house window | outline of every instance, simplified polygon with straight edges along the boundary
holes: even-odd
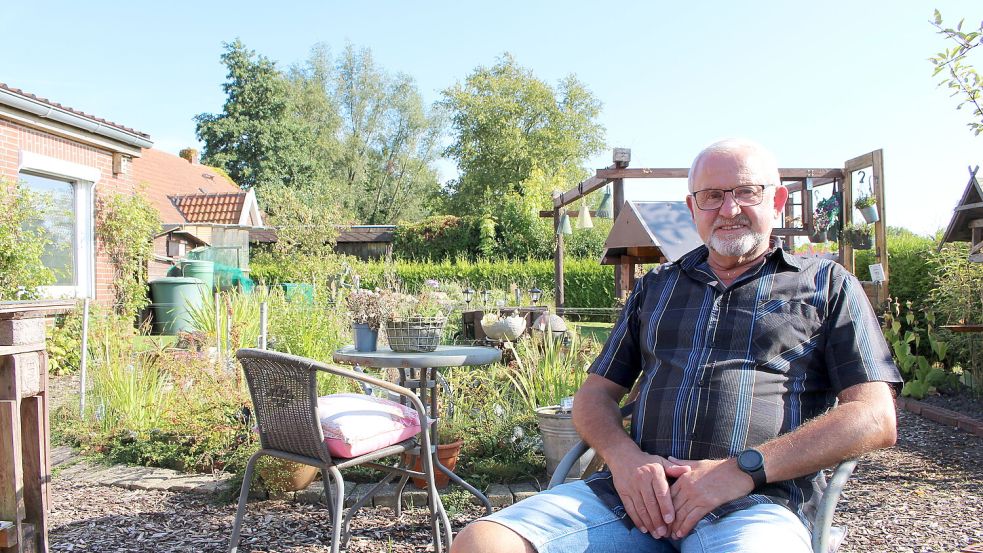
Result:
[[[76,212],[75,183],[68,181],[22,172],[18,177],[25,187],[39,194],[44,198],[43,207],[43,225],[48,240],[42,258],[43,264],[54,272],[56,286],[76,286],[78,274],[75,255],[78,248],[76,242]]]
[[[43,224],[50,242],[43,255],[43,263],[55,272],[56,282],[53,286],[42,288],[43,295],[50,297],[95,297],[94,275],[95,271],[95,260],[93,190],[100,177],[98,169],[29,152],[21,151],[18,178],[28,189],[45,194],[50,200],[45,209]]]

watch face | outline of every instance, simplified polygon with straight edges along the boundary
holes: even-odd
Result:
[[[738,458],[738,463],[741,469],[747,471],[753,471],[758,470],[763,467],[763,456],[759,451],[752,449],[748,449],[741,453]]]

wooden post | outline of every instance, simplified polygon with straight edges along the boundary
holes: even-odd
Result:
[[[23,485],[20,415],[16,400],[0,400],[0,520],[10,521],[15,525],[11,534],[12,547],[3,549],[4,552],[19,552],[24,540],[24,526],[25,511]]]
[[[887,232],[885,195],[884,190],[883,150],[879,149],[872,152],[872,187],[877,203],[879,214],[879,220],[874,224],[876,255],[878,262],[883,266],[884,280],[878,289],[877,300],[875,308],[879,308],[887,299],[887,292],[890,279],[889,268],[889,261],[886,232]]]
[[[629,289],[627,289],[627,272],[629,269],[623,260],[614,266],[614,275],[616,286],[616,297],[623,298],[627,295]],[[616,221],[624,203],[624,179],[615,179],[613,182],[613,199],[612,220]]]
[[[563,234],[558,230],[560,218],[560,208],[554,208],[553,220],[554,230],[556,237],[556,249],[554,257],[555,263],[555,304],[558,309],[564,307],[565,303],[564,290],[563,240]]]

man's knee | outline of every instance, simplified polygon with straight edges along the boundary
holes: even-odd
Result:
[[[479,520],[469,525],[456,536],[452,544],[451,553],[537,553],[531,544],[509,528],[493,522]]]

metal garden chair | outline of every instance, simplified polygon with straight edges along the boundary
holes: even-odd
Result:
[[[847,530],[845,526],[832,527],[832,518],[844,486],[856,467],[857,459],[848,459],[837,465],[827,483],[817,514],[813,529],[812,538],[813,553],[834,553],[845,538]],[[573,465],[591,448],[581,439],[568,452],[561,460],[553,474],[548,485],[550,489],[564,482]],[[600,456],[596,456],[580,477],[585,477],[600,469],[603,462]],[[630,403],[621,408],[622,417],[630,418],[634,405]]]
[[[317,467],[321,470],[332,526],[331,552],[336,553],[347,546],[351,521],[356,512],[387,484],[399,476],[396,510],[400,516],[402,490],[410,476],[425,478],[428,483],[427,493],[435,551],[439,553],[450,547],[452,532],[448,517],[436,490],[430,455],[422,455],[423,472],[411,470],[400,464],[393,466],[377,463],[383,458],[411,451],[430,452],[429,423],[423,404],[411,390],[352,370],[323,364],[309,359],[271,351],[255,349],[242,349],[237,352],[248,384],[260,438],[261,449],[249,458],[240,492],[229,551],[236,553],[251,480],[258,457],[266,455]],[[415,409],[422,429],[415,437],[351,458],[333,457],[327,447],[318,413],[317,372],[336,375],[397,394]],[[384,479],[355,503],[343,518],[345,493],[344,482],[340,470],[361,464],[386,473]],[[332,495],[328,478],[329,473],[335,487]]]

